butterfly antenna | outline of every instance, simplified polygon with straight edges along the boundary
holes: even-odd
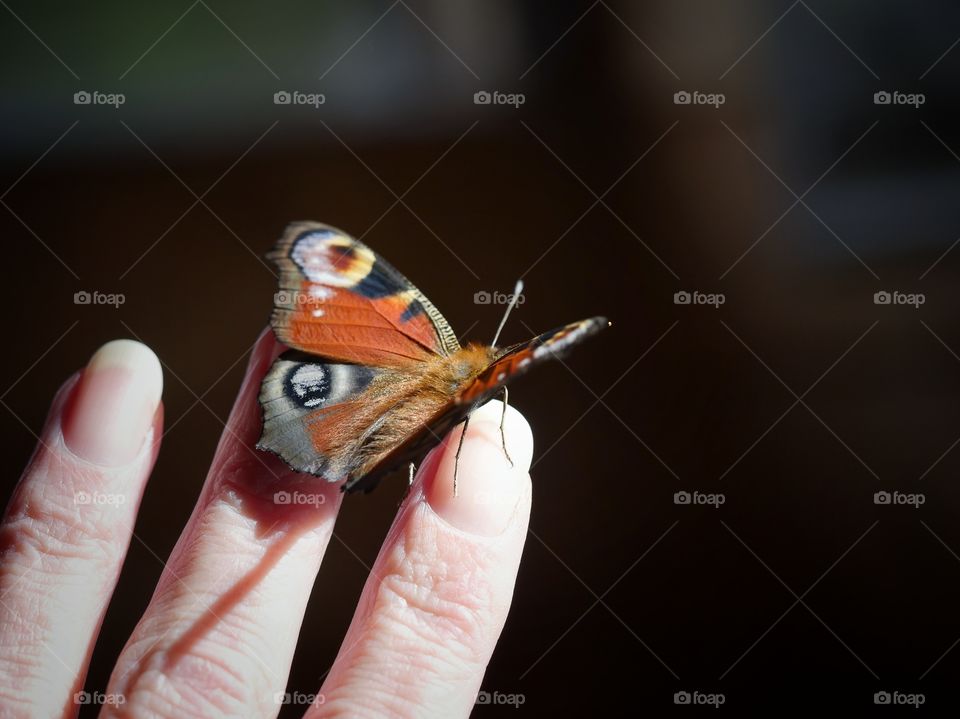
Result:
[[[514,290],[491,344],[493,346],[495,346],[510,314],[513,309],[518,303],[522,291],[524,286],[522,279],[518,279],[515,285]]]

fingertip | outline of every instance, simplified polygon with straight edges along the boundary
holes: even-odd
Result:
[[[98,371],[106,368],[119,367],[134,373],[145,395],[152,400],[154,406],[159,403],[163,385],[163,370],[159,359],[152,349],[139,341],[128,339],[120,339],[107,342],[94,353],[88,363],[85,372]]]
[[[106,343],[95,352],[84,369],[65,407],[62,426],[65,444],[78,457],[95,464],[105,466],[118,466],[130,462],[139,454],[148,431],[154,423],[163,389],[163,373],[160,361],[149,347],[135,340],[121,339]]]
[[[529,511],[530,480],[528,472],[532,456],[532,434],[529,425],[520,413],[510,406],[503,415],[503,403],[492,401],[472,412],[462,447],[460,447],[462,425],[447,436],[435,472],[425,488],[427,500],[437,515],[453,526],[468,533],[485,536],[499,536]],[[501,417],[503,421],[503,432],[501,436]],[[461,454],[457,459],[458,446]]]
[[[533,452],[533,439],[531,427],[521,412],[509,404],[504,415],[504,403],[499,400],[491,400],[474,411],[470,417],[470,430],[479,433],[502,450],[505,438],[508,453],[514,467],[526,472],[530,469]],[[503,424],[503,433],[501,436],[501,420]]]

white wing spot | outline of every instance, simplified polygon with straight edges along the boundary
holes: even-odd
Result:
[[[318,230],[302,237],[296,241],[292,248],[291,257],[311,282],[336,287],[348,287],[354,284],[356,280],[346,276],[333,266],[329,258],[329,246],[340,236],[328,230]]]
[[[321,285],[314,285],[309,288],[309,294],[311,298],[320,301],[324,301],[334,296],[335,292],[328,287]]]

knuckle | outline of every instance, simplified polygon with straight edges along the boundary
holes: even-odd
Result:
[[[9,558],[22,556],[31,561],[82,559],[99,563],[114,562],[131,535],[128,517],[132,510],[124,507],[127,497],[124,493],[99,494],[96,488],[113,483],[112,478],[96,470],[80,466],[66,458],[56,460],[45,451],[42,457],[34,462],[12,498],[0,531],[0,555]]]
[[[424,714],[424,704],[420,697],[408,696],[404,692],[384,689],[382,681],[376,681],[377,677],[370,677],[371,681],[364,686],[370,686],[370,691],[344,693],[337,691],[325,701],[316,714],[327,719],[379,719],[383,717],[416,717]]]
[[[484,611],[478,607],[471,606],[470,599],[463,595],[456,596],[457,589],[443,582],[432,581],[425,583],[418,579],[391,574],[383,582],[378,598],[378,609],[385,623],[392,624],[412,638],[431,645],[468,648],[484,625]]]
[[[24,691],[24,687],[34,686],[40,683],[42,679],[37,671],[21,671],[24,665],[21,660],[18,672],[3,673],[4,678],[16,677],[17,682],[16,686],[9,684],[5,681],[3,686],[0,686],[0,719],[27,718],[36,715],[36,702],[29,691]],[[2,667],[2,671],[6,671],[9,667]],[[39,662],[30,662],[36,666]]]
[[[408,534],[398,544],[387,561],[386,570],[375,599],[374,618],[385,625],[385,634],[402,647],[410,643],[433,655],[431,661],[469,662],[482,655],[490,640],[491,625],[495,624],[493,613],[493,592],[481,569],[485,562],[475,554],[482,550],[472,547],[446,545],[440,552],[435,537]]]
[[[126,706],[121,708],[128,716],[174,717],[267,716],[278,709],[271,701],[271,680],[265,674],[265,669],[250,658],[250,653],[238,648],[232,651],[220,646],[208,646],[190,648],[186,654],[175,656],[169,649],[152,653],[123,670],[128,677],[123,692],[127,699]]]
[[[6,556],[24,556],[33,561],[78,559],[92,561],[98,564],[110,563],[116,558],[119,547],[124,542],[125,531],[123,523],[99,510],[81,513],[71,500],[42,498],[35,502],[28,502],[14,510],[0,529],[0,550]]]

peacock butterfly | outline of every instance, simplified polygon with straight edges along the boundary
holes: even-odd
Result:
[[[370,248],[338,229],[311,221],[292,223],[269,255],[280,271],[280,289],[275,295],[271,325],[278,339],[290,348],[275,361],[262,382],[259,399],[263,412],[263,431],[256,448],[277,454],[293,469],[342,484],[345,491],[371,491],[385,474],[422,456],[458,423],[468,421],[471,411],[506,389],[507,382],[545,359],[555,358],[609,324],[602,316],[579,321],[505,348],[472,343],[462,348],[450,326],[432,303],[413,284]]]

